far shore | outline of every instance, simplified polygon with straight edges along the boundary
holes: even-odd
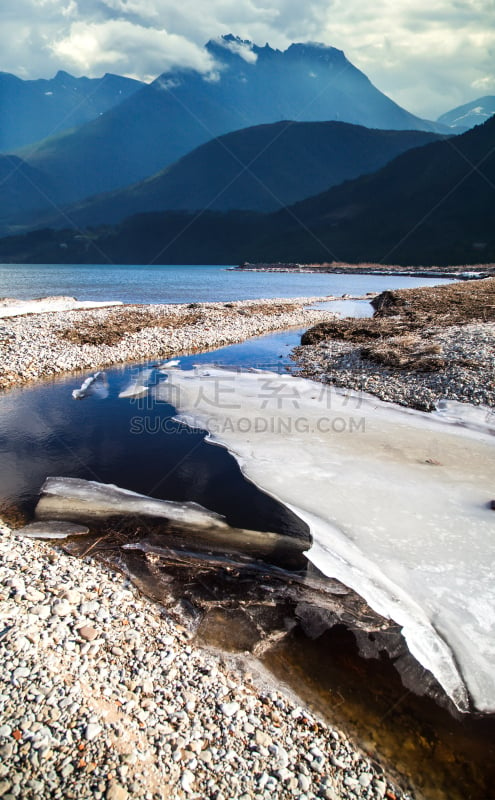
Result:
[[[246,262],[232,269],[241,271],[268,272],[316,273],[343,274],[394,275],[413,277],[444,278],[455,278],[463,280],[477,279],[495,276],[495,264],[482,264],[447,266],[416,266],[388,265],[373,263],[367,263],[351,264],[342,262],[320,263],[287,263],[283,262],[269,263],[260,262],[256,263]]]

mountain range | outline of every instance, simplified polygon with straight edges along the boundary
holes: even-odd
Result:
[[[117,75],[107,74],[97,80],[84,77],[78,78],[60,70],[53,79],[24,80],[10,73],[0,72],[0,153],[12,153],[26,146],[80,125],[96,118],[129,97],[142,86],[142,82]]]
[[[187,68],[166,73],[149,85],[110,75],[96,81],[60,73],[51,81],[18,81],[18,106],[9,101],[0,106],[0,128],[5,137],[14,135],[18,114],[18,136],[34,137],[36,124],[60,128],[72,116],[87,115],[82,124],[0,156],[0,232],[18,234],[0,240],[0,260],[92,263],[107,259],[120,263],[234,263],[240,261],[375,261],[417,264],[471,263],[494,259],[495,117],[490,117],[493,97],[482,98],[443,115],[437,124],[412,116],[384,95],[335,48],[314,44],[292,44],[285,52],[227,35],[206,44],[212,67],[207,75]],[[0,100],[3,90],[14,76],[0,74]],[[57,120],[40,110],[57,108]],[[473,128],[459,135],[468,122]]]
[[[83,125],[39,143],[36,148],[17,152],[32,167],[47,175],[58,188],[57,202],[72,203],[92,195],[123,187],[150,177],[208,140],[242,128],[286,120],[311,122],[337,120],[379,129],[445,131],[436,123],[425,121],[407,112],[378,90],[365,75],[349,62],[342,51],[320,45],[294,44],[284,51],[258,46],[229,35],[209,42],[205,47],[217,66],[207,76],[188,68],[166,73],[148,85],[143,86],[122,102]]]
[[[157,175],[130,187],[91,198],[56,215],[50,206],[48,217],[37,212],[31,219],[36,220],[37,226],[66,227],[69,222],[76,227],[93,226],[104,223],[116,223],[133,214],[161,210],[253,210],[267,212],[279,209],[348,180],[374,171],[402,152],[438,139],[438,134],[418,131],[380,131],[340,122],[280,122],[245,129],[219,137],[197,148]],[[0,219],[3,205],[0,197]]]
[[[0,240],[1,260],[65,263],[101,263],[102,258],[118,263],[238,263],[242,261],[279,261],[318,262],[335,260],[356,263],[364,261],[418,265],[470,264],[495,261],[495,117],[459,136],[431,143],[404,153],[375,173],[345,183],[319,195],[271,214],[235,211],[223,212],[204,211],[194,215],[186,212],[151,213],[134,216],[115,226],[106,226],[85,232],[42,230],[23,236]]]

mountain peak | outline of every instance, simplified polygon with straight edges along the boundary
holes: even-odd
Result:
[[[72,75],[64,70],[59,70],[55,75],[53,80],[57,81],[64,80],[69,80],[74,81],[77,79]]]
[[[257,59],[257,52],[259,49],[249,40],[245,40],[232,34],[227,34],[208,41],[205,47],[210,54],[222,61],[234,61],[240,58],[249,63],[255,63]]]
[[[279,57],[294,62],[300,60],[310,60],[328,64],[343,64],[348,63],[343,51],[319,42],[303,42],[293,43],[284,51],[272,48],[268,42],[262,48],[251,41],[229,33],[210,40],[206,45],[206,49],[216,58],[224,62],[226,61],[233,62],[241,59],[249,63],[255,63],[258,57],[266,58]]]
[[[345,55],[343,51],[333,47],[317,42],[299,42],[295,43],[292,43],[285,52],[293,56],[306,57],[308,56],[315,57],[326,60],[336,60],[345,59]]]

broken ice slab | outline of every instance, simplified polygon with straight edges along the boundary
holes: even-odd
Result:
[[[142,397],[148,392],[150,378],[154,368],[147,368],[140,371],[133,381],[123,390],[118,394],[119,398],[126,398],[128,399]]]
[[[310,546],[309,540],[268,532],[262,532],[230,527],[219,515],[195,503],[182,503],[158,500],[111,485],[71,478],[52,478],[46,479],[35,513],[38,519],[55,519],[95,521],[107,518],[126,517],[162,519],[170,524],[161,529],[159,538],[154,537],[153,544],[157,546],[200,550],[207,553],[230,554],[242,561],[243,558],[267,560],[271,563],[290,569],[305,569],[307,562],[303,554]]]
[[[128,514],[162,518],[191,525],[200,528],[212,528],[227,529],[228,525],[221,516],[195,503],[189,502],[184,503],[159,500],[124,489],[111,484],[107,484],[75,478],[48,477],[41,490],[41,496],[36,508],[35,515],[39,519],[89,520]]]
[[[25,536],[30,538],[51,540],[58,539],[65,539],[71,536],[81,536],[89,533],[89,528],[83,525],[65,521],[57,520],[48,520],[31,523],[17,530],[16,534]]]
[[[204,562],[225,559],[234,561],[237,565],[254,566],[255,562],[260,561],[286,570],[306,570],[308,563],[304,554],[311,545],[309,540],[266,531],[262,532],[253,530],[230,527],[226,529],[200,529],[182,524],[180,528],[172,527],[165,535],[151,533],[139,542],[123,546],[129,549],[136,549],[170,557],[173,551],[176,555],[182,555],[192,558],[201,558]]]
[[[101,399],[107,399],[109,392],[107,377],[105,372],[96,372],[93,376],[89,376],[82,384],[80,388],[72,391],[72,398],[78,400],[82,400],[90,396],[95,396]]]

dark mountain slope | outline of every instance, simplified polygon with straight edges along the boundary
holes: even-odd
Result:
[[[281,122],[238,131],[213,140],[201,146],[153,178],[131,187],[94,198],[70,208],[58,219],[52,215],[43,224],[58,227],[66,225],[69,218],[78,226],[117,222],[136,213],[161,210],[193,210],[207,208],[214,210],[242,209],[268,212],[291,204],[351,178],[374,171],[403,151],[436,140],[437,135],[418,131],[379,131],[337,122],[305,123]]]
[[[15,208],[18,213],[22,212],[26,213],[38,208],[41,204],[46,205],[48,197],[56,198],[56,189],[44,174],[25,163],[22,159],[12,155],[0,155],[0,227],[5,217],[9,217]],[[51,206],[52,213],[56,210],[55,206]]]
[[[53,79],[23,80],[9,73],[0,73],[0,152],[10,153],[47,137],[68,129],[73,128],[95,118],[120,103],[143,85],[138,81],[108,73],[99,79],[76,78],[66,72],[59,71]]]
[[[336,260],[354,263],[365,261],[419,265],[449,265],[495,262],[495,117],[460,136],[433,143],[404,153],[378,172],[344,184],[315,197],[269,215],[236,212],[191,214],[181,213],[144,214],[127,220],[118,226],[89,231],[83,238],[70,231],[41,231],[28,236],[0,240],[0,257],[6,261],[38,260],[97,263],[101,258],[93,248],[95,244],[115,263],[234,263],[242,261],[282,261],[319,262]]]
[[[437,264],[441,265],[495,261],[495,117],[462,135],[407,152],[376,173],[348,183],[291,207],[289,215],[284,210],[273,216],[273,225],[268,238],[257,243],[257,249],[264,258],[288,258],[291,253],[299,260],[372,260],[386,263]],[[301,222],[294,224],[294,216]]]

